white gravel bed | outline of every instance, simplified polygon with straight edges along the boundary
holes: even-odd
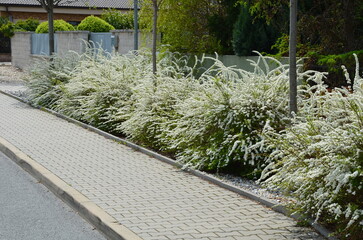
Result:
[[[0,67],[0,90],[11,93],[17,96],[25,98],[25,91],[26,89],[24,80],[26,73],[19,69],[12,66],[8,64],[1,64]]]
[[[229,174],[224,174],[218,173],[220,174],[209,174],[212,176],[217,178],[223,182],[237,187],[241,189],[246,190],[255,194],[261,197],[267,198],[268,199],[277,204],[286,204],[290,202],[294,202],[294,200],[293,199],[286,196],[279,191],[274,190],[266,188],[257,183],[256,181],[245,178],[244,178]]]
[[[25,76],[26,73],[21,70],[10,65],[4,64],[5,65],[0,65],[0,83],[21,83],[25,82],[23,80]]]

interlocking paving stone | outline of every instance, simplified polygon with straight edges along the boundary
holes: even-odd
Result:
[[[42,111],[32,108],[27,105],[0,93],[0,135],[42,165],[47,168],[102,208],[120,222],[145,240],[208,239],[250,239],[324,239],[309,228],[297,227],[294,220],[230,191],[226,190],[208,182],[111,140]]]

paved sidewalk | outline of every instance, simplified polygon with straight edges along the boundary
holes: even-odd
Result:
[[[42,111],[33,108],[10,97],[0,93],[0,136],[12,144],[91,200],[122,224],[145,240],[182,239],[195,239],[202,240],[221,239],[225,240],[234,239],[240,240],[245,239],[324,239],[315,232],[309,228],[297,227],[295,221],[261,205],[171,166],[92,132]]]

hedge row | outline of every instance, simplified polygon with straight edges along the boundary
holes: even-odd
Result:
[[[355,79],[350,82],[350,89],[330,92],[323,83],[324,74],[314,71],[298,72],[299,78],[314,85],[300,85],[298,102],[300,111],[292,120],[288,115],[288,67],[271,58],[260,57],[259,62],[266,62],[264,69],[257,62],[253,73],[224,66],[219,60],[210,58],[214,63],[209,69],[201,69],[205,58],[197,59],[193,67],[188,66],[189,59],[172,54],[163,54],[158,63],[158,74],[152,75],[150,54],[141,52],[137,55],[94,56],[91,51],[80,56],[74,54],[64,58],[55,57],[52,63],[43,62],[33,69],[28,80],[30,100],[37,104],[48,107],[79,120],[116,134],[121,134],[142,145],[153,148],[173,156],[187,166],[214,172],[232,172],[238,175],[256,178],[263,172],[260,182],[279,189],[293,196],[296,200],[292,206],[298,212],[314,216],[316,220],[335,227],[340,237],[348,239],[358,239],[363,229],[363,162],[361,154],[363,147],[363,81],[357,70]],[[278,67],[270,70],[266,60],[275,61]]]

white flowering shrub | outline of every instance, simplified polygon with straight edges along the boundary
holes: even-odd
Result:
[[[141,52],[137,56],[133,55],[116,55],[110,56],[101,51],[97,51],[97,56],[86,54],[78,63],[76,69],[76,73],[63,88],[63,97],[58,102],[55,108],[59,112],[113,133],[120,133],[119,126],[122,122],[126,120],[132,105],[131,98],[133,94],[133,87],[146,78],[150,74],[148,70],[151,66],[150,57]]]
[[[251,62],[255,67],[254,73],[224,66],[220,61],[213,59],[214,65],[202,74],[198,80],[199,84],[198,91],[193,91],[187,99],[177,103],[176,110],[180,118],[173,122],[173,127],[167,136],[172,144],[170,147],[176,149],[178,159],[188,165],[201,169],[211,171],[232,171],[237,174],[242,175],[252,174],[251,177],[259,172],[264,165],[266,157],[271,151],[264,146],[261,136],[263,127],[268,119],[275,128],[283,128],[288,112],[288,76],[287,67],[279,63],[279,67],[275,69],[261,69],[258,63]],[[260,57],[259,61],[266,61],[265,57]]]
[[[265,160],[271,150],[265,147],[261,133],[266,122],[269,121],[277,130],[285,127],[288,114],[288,67],[275,60],[278,67],[270,70],[267,64],[267,59],[261,56],[258,63],[252,62],[256,69],[253,73],[224,66],[220,61],[214,58],[204,58],[197,60],[195,66],[191,68],[186,67],[187,59],[179,59],[174,56],[170,56],[159,62],[159,71],[157,75],[146,78],[134,87],[132,98],[133,105],[127,120],[121,123],[120,129],[134,141],[156,149],[175,154],[178,160],[188,166],[210,171],[225,171],[232,168],[236,174],[253,176],[258,174],[264,166]],[[196,79],[193,73],[200,72],[198,67],[206,59],[215,63]],[[308,76],[312,73],[299,73],[299,77]],[[260,66],[260,60],[266,64],[263,70]]]
[[[36,62],[34,66],[29,70],[29,76],[25,79],[28,89],[27,94],[31,102],[37,105],[43,106],[47,107],[52,108],[57,101],[61,98],[62,92],[62,88],[68,81],[72,76],[74,69],[78,62],[80,57],[76,52],[72,52],[62,57],[54,56],[53,61],[50,61],[46,59],[41,60]]]
[[[127,120],[121,124],[119,128],[130,138],[136,142],[152,148],[166,152],[173,153],[173,149],[169,148],[170,142],[166,136],[168,131],[172,128],[174,123],[179,120],[180,116],[176,111],[175,107],[177,103],[182,102],[189,97],[190,93],[196,90],[200,86],[192,74],[193,68],[187,67],[188,58],[182,57],[180,58],[173,54],[167,54],[158,64],[158,71],[157,75],[149,75],[133,87],[133,93],[131,101],[133,102],[132,110],[127,115]]]
[[[257,175],[265,165],[265,160],[271,150],[265,146],[261,134],[267,120],[276,130],[284,128],[288,114],[288,67],[273,59],[260,56],[258,62],[250,62],[255,68],[254,73],[224,66],[218,59],[204,57],[194,60],[194,67],[188,67],[189,58],[167,53],[158,61],[158,73],[154,76],[151,71],[151,63],[149,54],[144,52],[122,56],[118,55],[108,55],[101,51],[95,52],[91,49],[70,63],[55,65],[60,69],[51,76],[46,75],[40,80],[32,77],[30,88],[34,93],[31,97],[35,102],[52,108],[64,114],[113,133],[124,134],[137,143],[177,155],[177,159],[189,166],[211,171],[224,171],[232,168],[236,174],[245,175],[250,174]],[[214,63],[207,69],[200,68],[205,60]],[[277,68],[269,69],[267,60],[276,62]],[[44,64],[42,68],[33,71],[49,71],[51,65]],[[49,100],[50,105],[38,100],[38,95]],[[44,89],[36,88],[38,83],[49,87]],[[64,60],[55,57],[53,65]],[[66,80],[53,82],[53,78]],[[307,74],[299,73],[300,78]]]
[[[300,113],[296,116],[292,125],[282,131],[277,131],[267,125],[266,130],[266,141],[274,151],[270,156],[271,162],[262,175],[267,185],[284,190],[287,194],[291,194],[297,201],[290,207],[294,210],[313,216],[316,220],[334,227],[337,231],[338,236],[344,239],[361,239],[363,231],[363,124],[363,81],[358,72],[358,61],[353,87],[348,89],[336,89],[329,91],[323,83],[321,77],[315,79],[315,85],[310,87],[306,86],[300,89],[301,98],[300,105]],[[346,75],[349,81],[349,75]]]

